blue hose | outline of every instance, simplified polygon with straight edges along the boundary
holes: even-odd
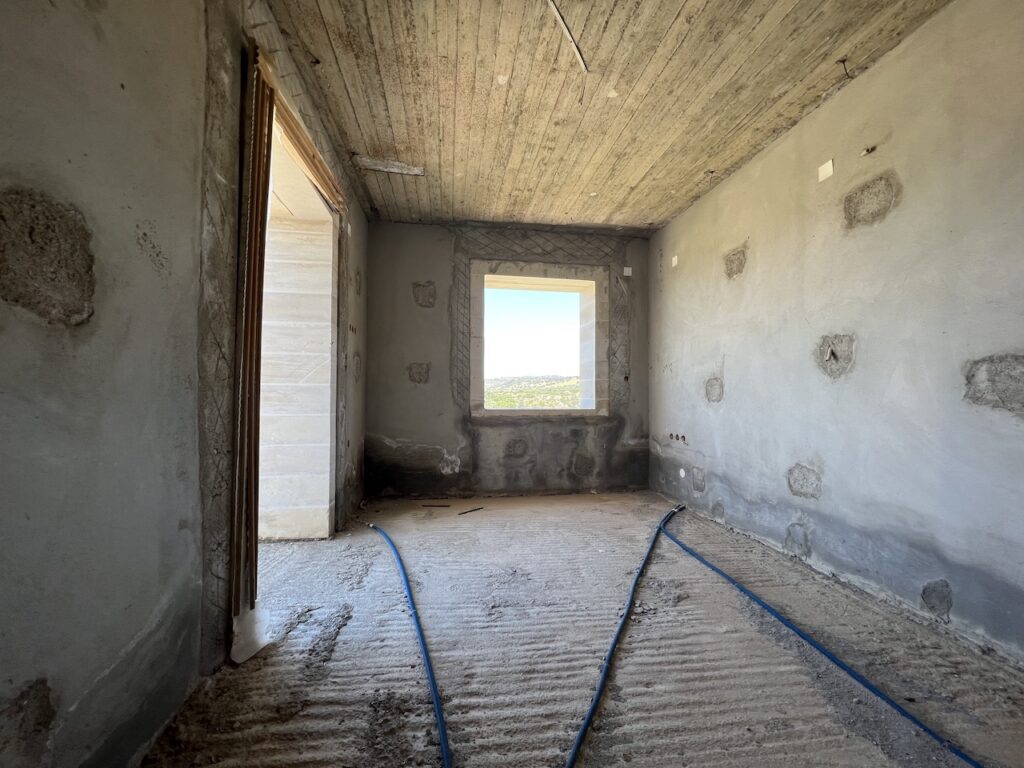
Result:
[[[630,617],[639,583],[647,566],[660,532],[680,507],[675,507],[664,516],[653,534],[643,559],[635,574],[623,612],[611,643],[602,663],[597,686],[582,724],[578,732],[566,763],[566,768],[573,768],[577,761],[584,742],[600,703],[606,685],[614,655],[626,625]]]
[[[413,596],[411,587],[404,564],[396,546],[386,532],[372,523],[367,523],[369,527],[375,531],[385,540],[393,555],[399,570],[416,632],[422,659],[433,704],[434,713],[438,731],[441,755],[444,768],[452,768],[452,758],[442,704],[425,637]]]
[[[822,645],[805,631],[800,628],[778,610],[742,584],[722,569],[709,561],[669,532],[665,527],[672,513],[662,520],[658,530],[677,545],[680,549],[723,578],[744,595],[758,605],[859,684],[966,764],[978,768],[984,768],[983,764],[969,756],[956,745],[933,730],[863,676]],[[681,508],[675,507],[673,513]]]

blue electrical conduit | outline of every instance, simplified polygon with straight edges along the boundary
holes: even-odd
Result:
[[[592,698],[591,703],[576,737],[566,763],[566,768],[573,768],[578,760],[582,747],[603,695],[613,658],[627,622],[631,615],[638,586],[649,561],[660,532],[664,530],[663,526],[683,507],[677,506],[668,512],[661,520],[650,541],[643,559],[635,574],[625,606],[611,643],[601,665],[597,686]]]
[[[800,628],[778,610],[719,567],[705,558],[668,531],[665,526],[673,513],[669,513],[659,524],[659,532],[663,533],[684,552],[720,576],[826,658],[855,681],[910,722],[952,754],[968,765],[978,768],[984,768],[983,764],[969,756],[956,745],[932,729],[859,673],[822,645],[805,631]],[[681,505],[673,509],[673,512],[683,509]]]
[[[442,704],[425,637],[414,600],[411,587],[404,564],[396,546],[384,530],[371,523],[367,523],[368,527],[374,530],[385,540],[395,559],[402,580],[407,601],[416,632],[422,659],[433,704],[434,713],[438,731],[441,755],[444,768],[452,768],[452,758]]]

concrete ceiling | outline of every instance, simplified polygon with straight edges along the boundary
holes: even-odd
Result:
[[[314,86],[337,145],[349,154],[423,167],[422,177],[355,169],[356,185],[364,207],[388,221],[435,222],[488,221],[650,229],[664,224],[894,46],[948,0],[556,0],[589,69],[585,74],[546,0],[270,0],[298,63]]]

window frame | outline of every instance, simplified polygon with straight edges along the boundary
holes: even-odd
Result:
[[[470,356],[470,409],[472,417],[480,419],[540,419],[571,416],[580,417],[607,416],[609,412],[609,298],[608,294],[609,270],[608,266],[555,264],[551,263],[472,259],[470,265],[470,316],[471,333]],[[536,408],[532,409],[486,409],[485,403],[484,366],[485,284],[488,274],[512,278],[588,281],[594,283],[594,407],[573,409]],[[524,285],[524,290],[532,289]]]

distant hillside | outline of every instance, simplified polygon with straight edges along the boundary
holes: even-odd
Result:
[[[535,377],[509,377],[489,379],[485,380],[485,409],[565,408],[580,408],[581,390],[579,377],[537,376]]]

